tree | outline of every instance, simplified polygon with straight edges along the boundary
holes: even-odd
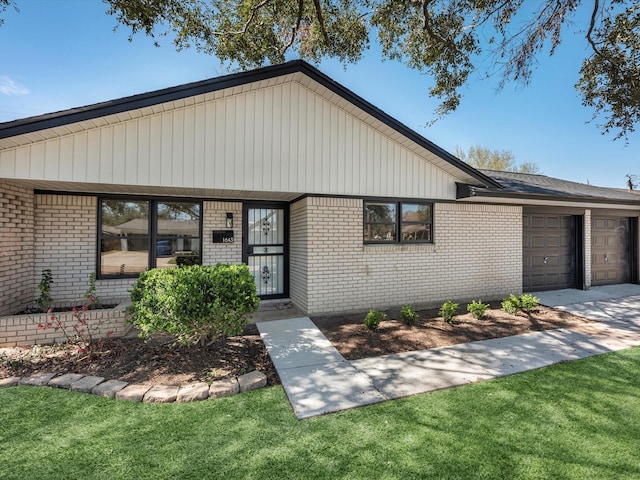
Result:
[[[442,101],[436,110],[437,117],[455,111],[461,100],[461,88],[470,81],[472,74],[501,74],[500,87],[511,81],[529,84],[539,55],[546,52],[553,55],[566,32],[581,35],[588,49],[576,85],[584,105],[594,109],[594,118],[605,118],[600,126],[602,133],[613,132],[616,138],[627,137],[640,118],[640,4],[623,0],[541,0],[533,3],[520,0],[103,0],[119,23],[131,29],[131,38],[139,31],[152,37],[157,44],[159,37],[171,34],[177,49],[193,46],[198,50],[217,56],[223,64],[242,69],[283,62],[289,54],[314,62],[326,57],[336,58],[345,63],[358,61],[369,46],[370,35],[376,34],[385,59],[396,59],[430,76],[434,81],[428,92]],[[15,1],[0,0],[0,13]],[[580,18],[586,18],[583,25],[573,25]]]
[[[13,5],[15,9],[16,8],[12,1],[10,0],[0,0],[0,14],[1,14],[6,11],[6,10],[9,5]],[[0,16],[0,27],[4,22],[4,21]]]
[[[500,171],[505,171],[536,174],[541,172],[538,165],[532,162],[527,162],[520,164],[516,163],[513,153],[506,150],[501,151],[493,150],[480,146],[470,147],[466,152],[457,147],[455,153],[457,157],[475,168]]]
[[[629,174],[624,175],[627,179],[627,184],[629,191],[632,191],[637,189],[640,184],[640,177],[637,175]]]

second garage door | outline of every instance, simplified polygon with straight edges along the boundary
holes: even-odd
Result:
[[[593,216],[591,233],[592,243],[591,260],[592,286],[604,285],[626,283],[631,281],[631,236],[630,219],[621,217]]]
[[[523,291],[551,290],[576,287],[576,224],[575,217],[571,215],[542,214],[525,212],[523,216]]]

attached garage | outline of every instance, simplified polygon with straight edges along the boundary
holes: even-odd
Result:
[[[575,288],[579,272],[580,259],[577,238],[581,238],[581,231],[580,217],[561,213],[539,212],[524,209],[523,216],[523,291],[532,291],[551,290],[567,288]]]
[[[537,174],[480,170],[501,184],[501,189],[468,185],[458,185],[458,198],[471,202],[501,201],[505,204],[516,204],[522,206],[522,291],[529,292],[572,288],[585,289],[595,286],[639,283],[640,261],[640,192],[601,187],[568,181]]]
[[[591,285],[596,286],[629,283],[634,281],[634,255],[636,240],[633,232],[637,230],[635,226],[636,222],[633,218],[621,216],[609,216],[595,213],[592,217],[591,236],[591,266],[592,278]]]

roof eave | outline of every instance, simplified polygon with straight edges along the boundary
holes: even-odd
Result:
[[[470,185],[457,183],[457,199],[476,199],[480,200],[484,198],[491,199],[509,198],[510,199],[549,201],[557,201],[587,203],[630,205],[637,205],[640,209],[640,200],[608,198],[584,196],[537,194],[507,191],[487,190]]]

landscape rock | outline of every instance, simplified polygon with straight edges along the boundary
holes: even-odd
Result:
[[[115,394],[115,399],[122,400],[138,402],[142,402],[145,395],[152,387],[148,385],[130,384]]]
[[[170,403],[175,402],[179,390],[178,386],[158,385],[151,388],[145,395],[142,402],[149,403]]]
[[[42,373],[37,373],[32,375],[28,377],[24,377],[19,381],[19,385],[39,386],[43,386],[47,385],[52,378],[56,376],[56,373],[44,372],[40,372]]]
[[[15,377],[11,377],[0,379],[0,387],[9,387],[18,385],[18,384],[21,379],[21,377],[17,377],[13,376]]]
[[[92,389],[91,392],[92,394],[108,398],[115,398],[117,393],[128,385],[128,382],[112,379],[99,384]]]
[[[238,382],[236,378],[226,379],[212,382],[211,386],[209,388],[209,397],[213,398],[217,398],[231,395],[235,394],[239,392],[239,386]]]
[[[240,392],[245,392],[261,388],[266,386],[267,382],[267,378],[265,374],[258,371],[254,371],[247,374],[238,377],[238,381]]]
[[[200,382],[187,385],[180,388],[175,402],[187,402],[203,400],[207,399],[209,396],[209,385],[204,382]]]
[[[84,393],[90,393],[93,388],[104,381],[105,379],[104,377],[92,376],[87,376],[78,380],[70,385],[70,390],[79,392]]]
[[[48,382],[48,386],[60,388],[69,389],[71,384],[83,378],[85,375],[74,373],[66,373],[52,379]]]

